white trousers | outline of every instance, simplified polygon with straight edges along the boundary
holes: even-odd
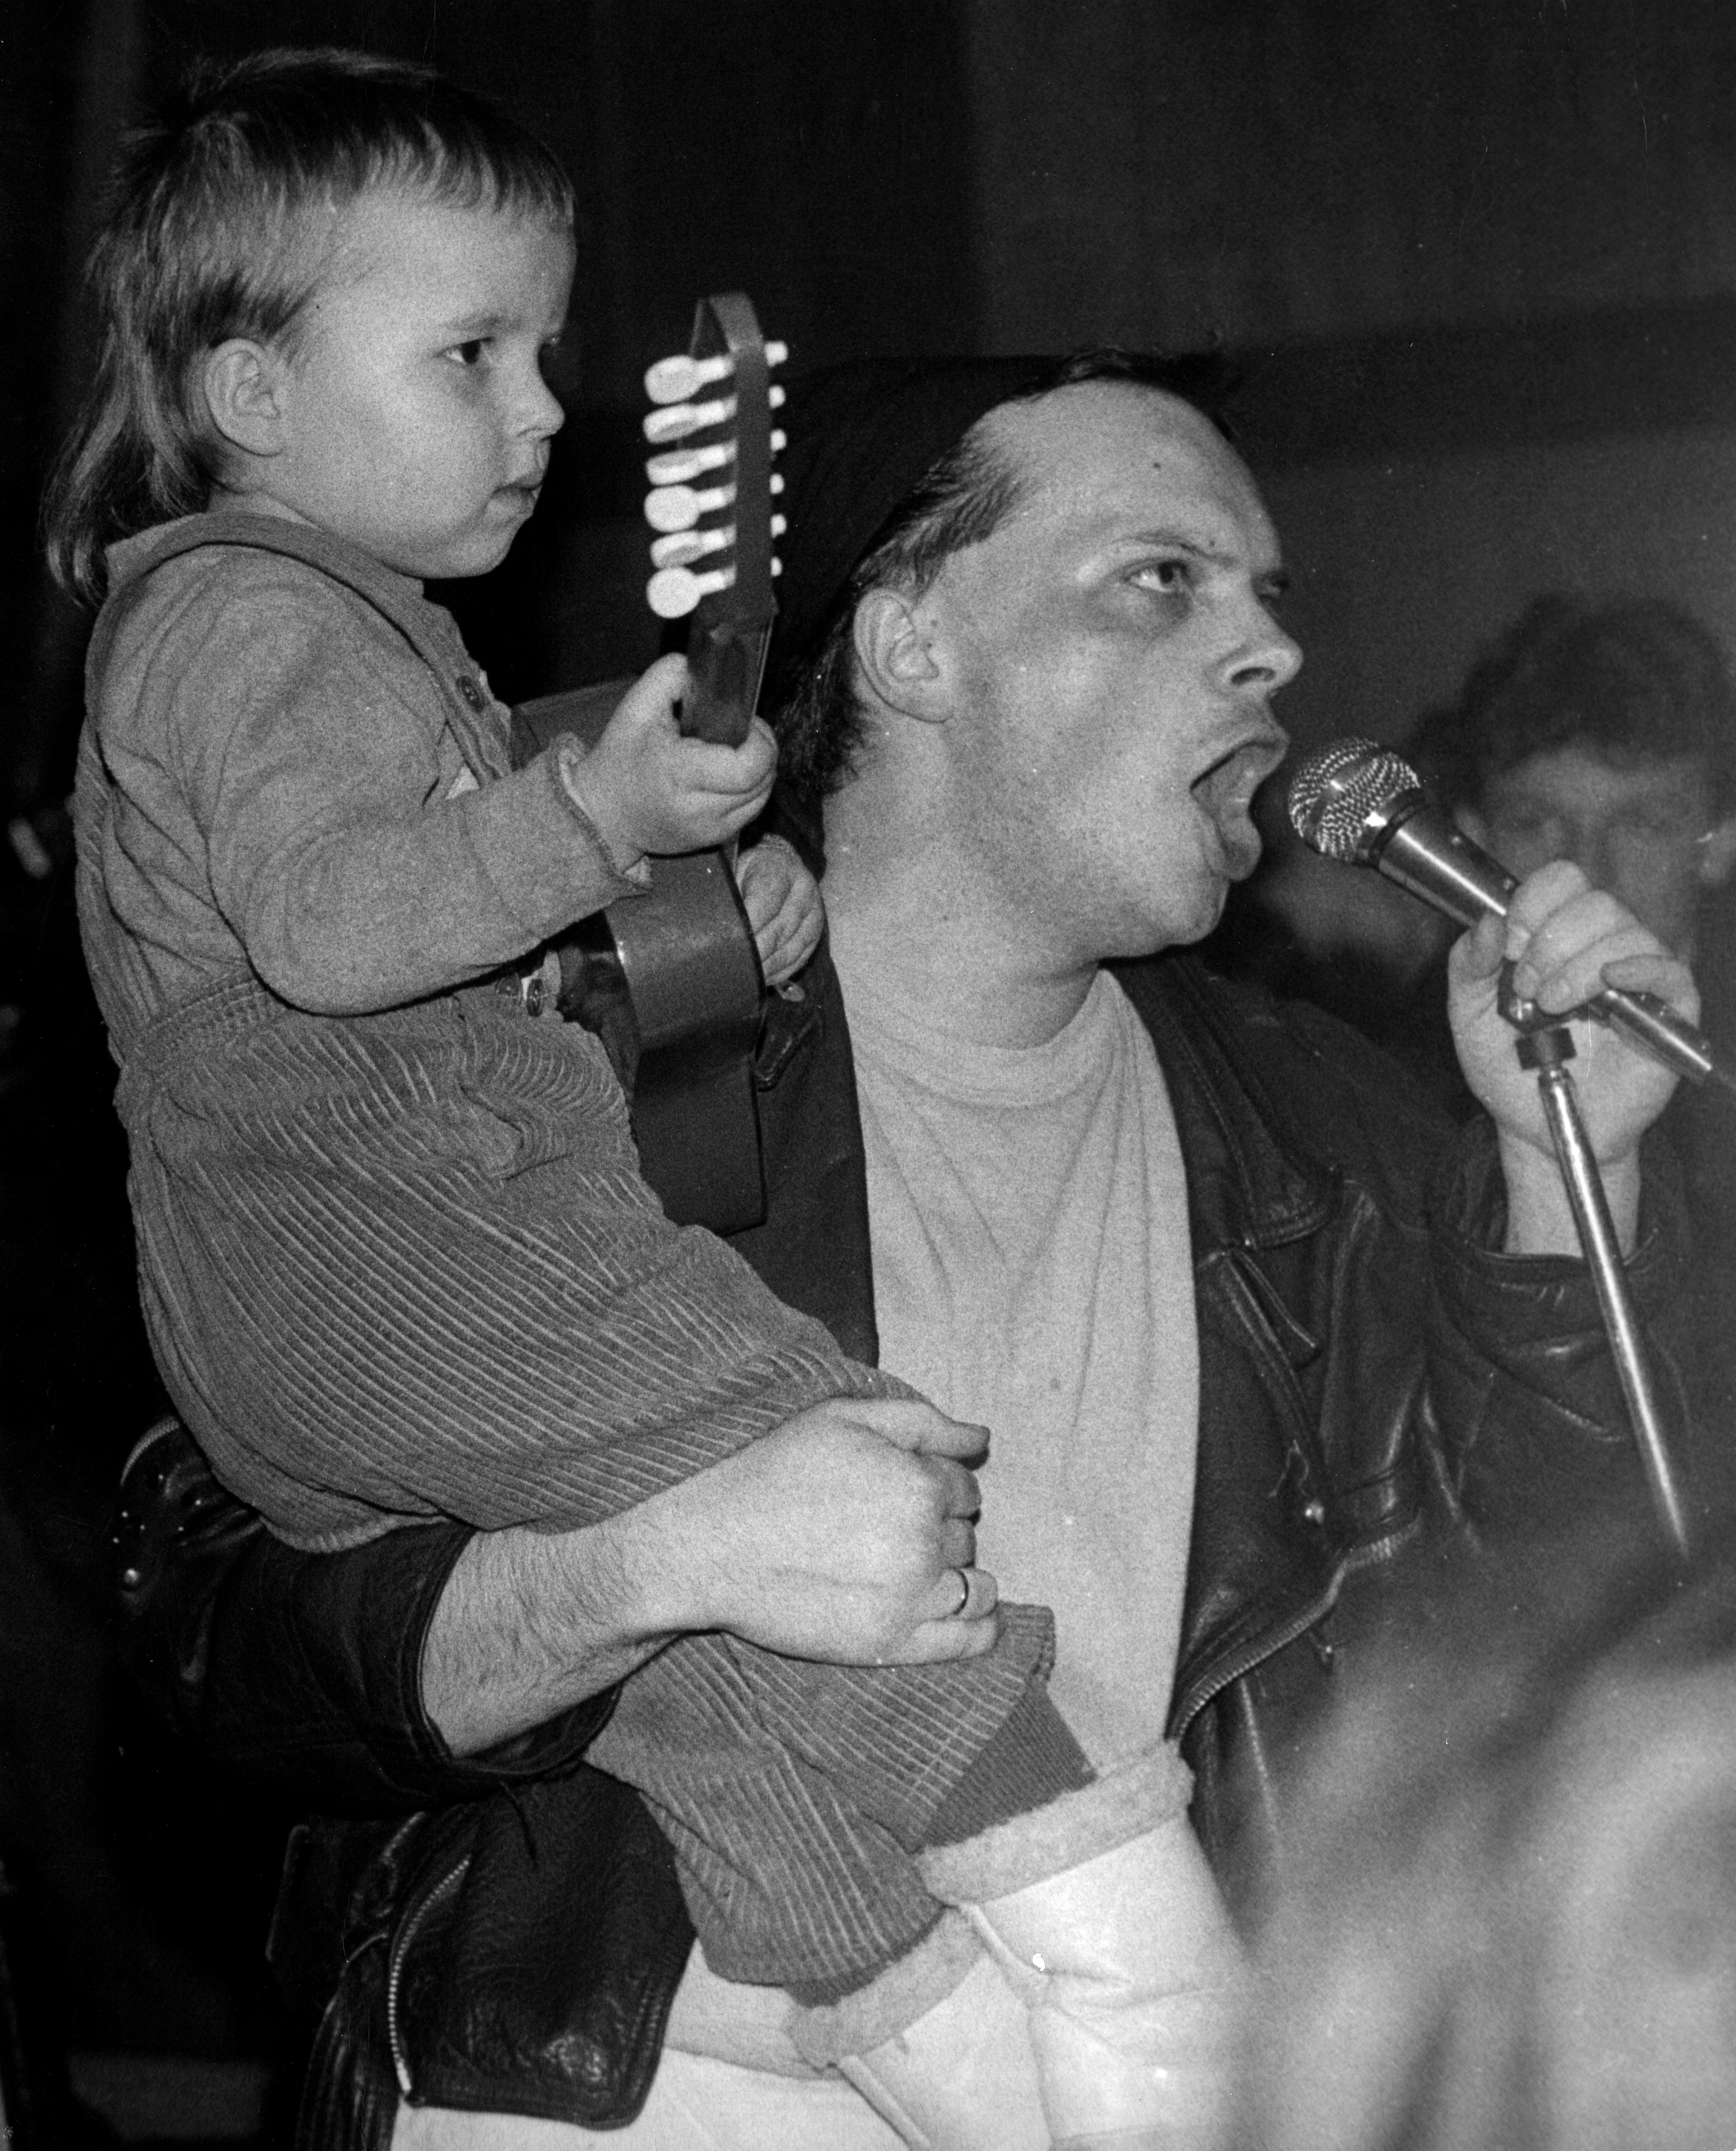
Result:
[[[599,2133],[543,2119],[402,2106],[391,2141],[391,2151],[580,2151],[588,2143],[604,2151],[903,2151],[899,2138],[848,2084],[837,2078],[802,2079],[779,2076],[706,2057],[665,2049],[647,2104],[636,2121],[622,2129]]]

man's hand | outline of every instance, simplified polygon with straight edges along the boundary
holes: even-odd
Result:
[[[959,1576],[974,1560],[977,1485],[964,1460],[981,1456],[988,1435],[918,1400],[835,1399],[812,1407],[736,1455],[602,1525],[559,1535],[515,1530],[478,1534],[456,1564],[430,1625],[422,1663],[424,1708],[456,1754],[471,1754],[544,1721],[630,1673],[677,1633],[721,1628],[786,1654],[848,1663],[910,1663],[979,1655],[992,1648],[998,1632],[993,1577],[974,1571],[969,1619],[958,1617]]]
[[[952,1420],[922,1400],[833,1399],[799,1414],[769,1437],[618,1520],[653,1618],[671,1632],[718,1628],[786,1655],[861,1665],[979,1656],[993,1647],[998,1630],[992,1580],[979,1575],[971,1593],[973,1618],[958,1618],[959,1571],[973,1564],[979,1491],[963,1459],[980,1459],[989,1443],[985,1429]],[[631,1544],[635,1520],[650,1536],[642,1549]]]
[[[1579,1245],[1539,1095],[1536,1075],[1520,1065],[1513,1030],[1500,1015],[1497,1002],[1501,964],[1512,958],[1516,992],[1556,1014],[1580,1005],[1607,984],[1656,995],[1690,1022],[1698,1020],[1700,1002],[1690,972],[1612,896],[1592,888],[1577,867],[1560,861],[1541,868],[1520,885],[1504,921],[1491,917],[1456,944],[1449,962],[1450,1010],[1460,1059],[1469,1086],[1497,1124],[1509,1201],[1508,1252],[1578,1253]],[[1570,1025],[1577,1050],[1571,1069],[1588,1140],[1602,1168],[1613,1219],[1624,1248],[1631,1248],[1637,1226],[1639,1139],[1668,1101],[1676,1078],[1610,1026],[1582,1020]]]

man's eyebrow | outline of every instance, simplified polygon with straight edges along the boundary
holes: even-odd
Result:
[[[1161,526],[1129,534],[1118,542],[1133,547],[1166,546],[1217,565],[1235,567],[1241,557],[1233,548],[1220,546],[1198,535],[1189,535],[1177,528]],[[1292,580],[1289,570],[1280,564],[1255,574],[1253,580],[1256,589],[1263,596],[1279,597],[1288,592]]]

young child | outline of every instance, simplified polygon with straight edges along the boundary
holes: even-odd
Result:
[[[491,569],[533,510],[561,414],[540,370],[564,316],[574,259],[568,184],[544,151],[502,117],[424,70],[341,53],[261,54],[199,89],[133,152],[95,261],[108,335],[94,398],[58,481],[51,527],[59,572],[103,608],[93,641],[77,794],[81,926],[120,1073],[146,1319],[170,1393],[221,1476],[291,1543],[336,1547],[432,1516],[559,1530],[595,1523],[688,1478],[826,1398],[908,1395],[782,1304],[713,1237],[671,1227],[637,1172],[623,1096],[595,1038],[528,1010],[516,970],[573,920],[635,890],[648,854],[722,843],[763,805],[775,757],[763,726],[733,752],[679,736],[680,660],[659,663],[630,691],[590,752],[569,737],[512,772],[505,713],[420,582]],[[1053,2015],[1073,1938],[1116,1937],[1116,1963],[1081,1962],[1090,2054],[1050,2118],[1061,2137],[1101,2119],[1101,2083],[1122,2072],[1136,2122],[1171,2111],[1165,1983],[1211,1995],[1234,1960],[1226,1934],[1196,1921],[1185,1979],[1124,1931],[1136,1903],[1181,1902],[1204,1876],[1184,1821],[1187,1774],[1167,1749],[1098,1779],[1047,1698],[1049,1617],[1012,1607],[990,1654],[948,1663],[863,1671],[788,1661],[720,1634],[683,1637],[630,1679],[591,1759],[641,1788],[671,1840],[709,1963],[728,1977],[793,1988],[807,2052],[838,2060],[937,2143],[1036,2142],[1031,2111],[959,2113],[949,2062],[989,1971],[954,1902],[1043,1962]],[[740,883],[769,978],[788,978],[818,941],[818,892],[787,847],[746,851]],[[1190,2016],[1181,2058],[1212,2067]]]

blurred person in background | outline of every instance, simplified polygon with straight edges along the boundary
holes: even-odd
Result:
[[[1736,2141],[1736,1544],[1728,1536],[1684,1574],[1672,1557],[1633,1554],[1626,1533],[1511,1550],[1499,1562],[1455,1553],[1406,1607],[1383,1654],[1341,1698],[1302,1783],[1294,1860],[1260,1948],[1260,1984],[1248,2045],[1244,2151],[1713,2151]]]

